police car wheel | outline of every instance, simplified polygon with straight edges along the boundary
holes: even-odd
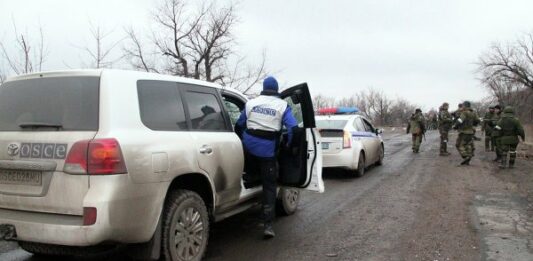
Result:
[[[277,213],[281,215],[286,216],[294,214],[296,212],[297,208],[300,198],[300,190],[295,188],[281,188],[278,194],[278,198],[276,204]]]
[[[365,156],[363,152],[361,152],[359,156],[358,163],[358,167],[354,172],[353,170],[353,175],[356,177],[360,177],[364,175],[365,173]]]
[[[378,161],[377,160],[376,165],[381,166],[379,165],[383,165],[384,153],[384,147],[382,143],[380,146],[380,152],[379,150],[380,155]]]

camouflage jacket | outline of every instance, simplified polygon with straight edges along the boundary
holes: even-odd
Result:
[[[522,137],[523,140],[525,140],[525,135],[523,127],[518,119],[514,115],[513,111],[508,111],[506,107],[501,118],[497,123],[498,124],[494,127],[500,131],[501,143],[503,145],[513,145],[519,143],[518,136]]]
[[[421,113],[415,113],[410,119],[410,121],[408,125],[407,132],[413,134],[422,134],[424,133],[426,129],[425,125],[426,125],[424,117]]]
[[[459,124],[458,125],[458,129],[460,133],[465,134],[472,134],[472,136],[475,132],[474,127],[478,125],[479,123],[479,119],[477,115],[473,110],[468,108],[468,109],[463,110],[460,114],[458,119],[457,120]]]
[[[487,112],[484,116],[483,121],[482,130],[485,131],[486,135],[490,136],[493,129],[496,124],[497,120],[495,116],[496,116],[496,113],[492,112]]]
[[[497,123],[498,123],[501,118],[501,114],[494,113],[493,118],[492,116],[492,121],[494,124],[495,127]],[[491,133],[491,137],[500,137],[501,131],[495,128],[493,128]]]
[[[438,118],[438,124],[439,130],[444,131],[448,131],[451,129],[453,121],[452,118],[451,114],[447,111],[449,110],[442,109],[439,111]]]

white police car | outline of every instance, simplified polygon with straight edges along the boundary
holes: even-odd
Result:
[[[323,167],[334,168],[343,168],[348,170],[356,176],[363,176],[366,168],[374,164],[381,165],[384,157],[384,148],[383,141],[381,136],[382,130],[374,127],[367,118],[355,113],[358,112],[357,108],[325,108],[319,110],[316,119],[316,125],[320,132],[323,158]]]

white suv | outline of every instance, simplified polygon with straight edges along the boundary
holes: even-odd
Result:
[[[360,115],[352,114],[342,114],[338,115],[324,115],[316,117],[316,126],[320,130],[323,155],[323,167],[330,167],[343,168],[348,170],[356,176],[361,176],[365,174],[365,169],[373,164],[382,165],[384,157],[384,148],[383,141],[381,136],[382,130],[374,127],[367,119]]]
[[[206,249],[210,220],[217,221],[243,211],[256,204],[261,193],[261,187],[245,188],[243,180],[244,159],[241,141],[233,130],[233,125],[246,101],[245,96],[235,90],[222,88],[214,84],[195,80],[149,73],[115,70],[80,70],[31,74],[11,78],[0,87],[0,200],[0,238],[18,241],[23,249],[36,254],[73,255],[102,250],[125,244],[134,246],[136,256],[154,260],[161,256],[168,260],[196,260],[201,258]],[[281,148],[279,183],[285,187],[279,191],[280,209],[287,214],[294,212],[299,198],[298,187],[320,192],[325,189],[321,176],[321,150],[317,150],[317,137],[310,95],[306,83],[283,91],[281,97],[289,102],[302,130],[296,134],[291,148]]]

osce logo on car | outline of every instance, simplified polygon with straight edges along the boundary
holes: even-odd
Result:
[[[13,157],[18,155],[21,158],[33,158],[56,159],[65,159],[67,152],[68,144],[44,143],[20,143],[20,147],[17,143],[10,143],[7,150],[8,155]]]

